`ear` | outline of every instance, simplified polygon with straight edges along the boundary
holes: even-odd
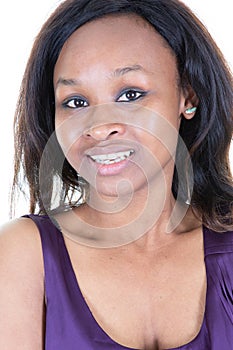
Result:
[[[186,119],[192,119],[195,115],[199,102],[199,100],[195,92],[192,87],[188,84],[182,89],[180,104],[180,115],[182,116]]]

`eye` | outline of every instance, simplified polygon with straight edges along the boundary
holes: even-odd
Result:
[[[67,108],[74,109],[76,109],[86,107],[88,106],[88,102],[83,98],[79,97],[73,97],[69,99],[64,102],[63,103],[62,105]]]
[[[121,94],[117,100],[119,102],[129,102],[138,100],[140,98],[146,94],[146,92],[144,91],[140,91],[132,89],[128,89]]]

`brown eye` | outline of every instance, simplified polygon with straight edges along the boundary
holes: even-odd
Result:
[[[63,106],[67,108],[76,109],[81,108],[89,106],[88,105],[87,101],[81,98],[75,97],[73,98],[71,98],[63,103]]]
[[[130,89],[132,90],[128,90],[121,94],[117,101],[120,102],[128,102],[135,101],[146,94],[144,93],[146,92],[134,90]]]
[[[132,100],[133,98],[133,100],[137,98],[138,97],[138,93],[134,91],[130,91],[126,93],[126,98],[130,100]]]

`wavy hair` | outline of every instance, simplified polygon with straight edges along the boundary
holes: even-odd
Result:
[[[43,26],[35,41],[25,72],[23,80],[15,118],[15,145],[16,155],[13,194],[20,183],[20,174],[22,169],[30,191],[30,211],[35,213],[36,207],[41,214],[50,209],[54,183],[57,172],[57,166],[56,161],[62,153],[58,142],[54,141],[53,155],[47,154],[50,165],[44,186],[45,190],[44,199],[40,191],[39,176],[39,169],[42,155],[49,138],[54,134],[55,126],[55,114],[53,80],[54,67],[63,46],[72,33],[87,22],[112,14],[137,14],[150,23],[154,28],[166,41],[176,57],[181,86],[191,85],[199,100],[199,106],[194,118],[190,120],[182,119],[179,133],[185,143],[190,155],[193,167],[194,185],[191,201],[192,209],[202,217],[204,225],[219,231],[229,230],[232,226],[232,211],[233,195],[232,180],[229,162],[229,150],[232,136],[233,96],[231,73],[220,51],[206,29],[190,9],[178,0],[66,0],[56,9]],[[82,191],[83,187],[76,172],[65,159],[61,177],[62,187],[61,202],[69,199],[77,188]],[[173,192],[176,199],[179,185],[178,176],[175,168],[173,179]],[[184,160],[180,153],[178,143],[176,164],[181,165]],[[184,200],[187,195],[184,190]]]

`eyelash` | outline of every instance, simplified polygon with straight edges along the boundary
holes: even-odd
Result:
[[[70,98],[63,102],[62,105],[64,108],[75,109],[80,108],[84,108],[88,106],[88,104],[87,102],[84,98],[80,97],[73,97],[71,98]],[[77,104],[79,103],[82,103],[79,107]],[[73,106],[69,105],[72,104],[73,104]],[[87,105],[83,105],[84,102],[84,104],[85,104]]]
[[[121,92],[122,93],[118,96],[117,101],[119,102],[132,102],[137,100],[143,97],[147,94],[147,92],[137,89],[136,89],[130,88],[132,89],[127,89]],[[125,95],[129,94],[131,93],[136,94],[136,98],[135,96],[131,101],[128,97],[128,100],[122,100],[120,101],[120,98]]]
[[[138,90],[140,89],[136,89],[130,88],[132,89],[129,89],[122,91],[120,95],[117,97],[116,102],[123,102],[127,103],[129,102],[133,102],[145,96],[147,93],[146,91]],[[86,99],[83,97],[79,96],[75,96],[73,97],[68,99],[62,103],[62,106],[65,108],[76,109],[88,107],[88,103]],[[119,100],[125,95],[125,96],[128,94],[135,94],[136,96],[131,99],[129,98],[131,97],[126,97],[126,99]],[[81,105],[77,105],[81,103]],[[72,107],[71,105],[72,103]]]

